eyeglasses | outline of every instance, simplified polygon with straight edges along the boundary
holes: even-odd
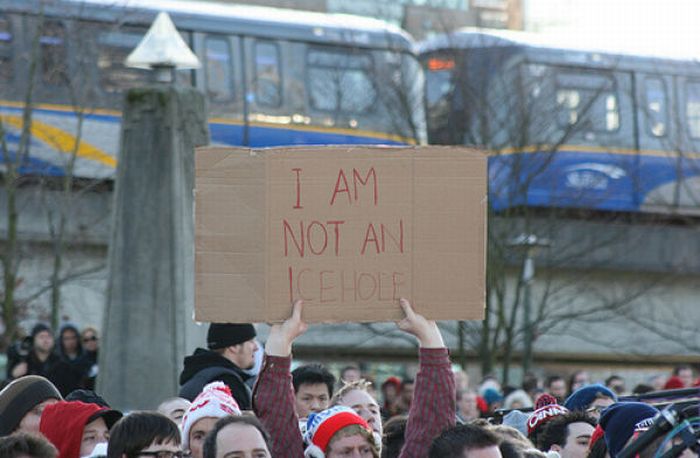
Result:
[[[148,452],[142,451],[137,454],[137,456],[147,456],[157,458],[181,458],[189,456],[181,451],[154,451]]]
[[[98,337],[96,336],[92,336],[88,337],[85,337],[81,340],[86,343],[88,342],[95,341],[99,340],[98,339]]]

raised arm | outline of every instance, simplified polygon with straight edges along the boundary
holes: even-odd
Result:
[[[419,342],[419,371],[415,380],[414,398],[409,411],[409,416],[405,434],[406,439],[399,458],[422,458],[427,456],[432,441],[445,429],[455,424],[456,404],[456,389],[448,352],[437,324],[414,312],[408,300],[401,298],[400,303],[406,317],[396,324],[400,329],[415,336]]]
[[[253,409],[270,434],[272,441],[272,455],[276,458],[300,458],[304,456],[304,447],[297,417],[294,410],[294,395],[290,370],[292,342],[306,331],[307,325],[301,320],[302,301],[298,300],[294,302],[292,316],[281,325],[277,324],[272,326],[266,343],[264,361],[253,394]]]

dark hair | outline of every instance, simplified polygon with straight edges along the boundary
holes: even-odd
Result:
[[[600,437],[597,441],[592,444],[589,444],[589,449],[586,458],[605,458],[608,456],[608,452],[607,445],[604,439],[604,437]]]
[[[564,381],[564,378],[560,375],[555,375],[548,376],[545,382],[545,387],[550,388],[552,384],[556,381]]]
[[[576,382],[576,380],[577,376],[581,374],[586,372],[587,371],[580,369],[582,370],[577,370],[572,373],[569,377],[567,385],[567,390],[569,394],[573,393],[575,390],[573,387]]]
[[[100,395],[91,390],[81,389],[75,389],[68,394],[65,398],[66,401],[80,401],[86,403],[94,404],[103,407],[112,408]]]
[[[581,411],[573,411],[566,414],[555,417],[545,425],[541,432],[537,437],[537,444],[535,444],[539,450],[546,452],[550,450],[551,446],[555,444],[563,447],[567,444],[568,428],[569,424],[579,422],[587,423],[595,429],[596,423],[595,419],[585,412]]]
[[[402,391],[403,389],[406,385],[411,385],[415,384],[415,380],[411,378],[404,378],[401,383],[401,387]]]
[[[503,458],[522,458],[521,448],[511,442],[506,440],[502,442],[499,446],[500,451]]]
[[[118,421],[110,431],[110,437],[108,445],[107,458],[121,458],[123,454],[128,457],[137,456],[139,452],[148,447],[153,443],[161,444],[170,440],[180,446],[181,442],[180,430],[177,425],[167,417],[157,412],[134,412]]]
[[[207,434],[203,446],[203,458],[215,458],[217,453],[216,446],[217,437],[220,431],[227,426],[233,424],[238,424],[252,426],[256,428],[261,434],[269,451],[272,452],[270,437],[268,433],[258,418],[250,415],[243,415],[241,416],[227,416],[220,419],[216,422],[213,429]]]
[[[472,424],[462,424],[444,430],[432,443],[429,452],[429,458],[461,458],[465,450],[474,449],[480,449],[500,445],[499,437],[491,431],[483,427],[476,426]]]
[[[384,425],[382,443],[381,458],[397,458],[399,455],[405,441],[405,431],[408,419],[407,415],[398,415],[389,419]]]
[[[42,436],[20,432],[4,437],[0,438],[0,457],[7,458],[16,458],[22,456],[28,456],[34,458],[56,458],[58,454],[57,448]]]
[[[605,379],[605,386],[608,387],[609,387],[610,383],[614,381],[624,381],[624,379],[620,376],[616,374],[614,374]]]
[[[646,384],[638,384],[633,388],[632,393],[636,395],[638,395],[647,393],[655,391],[654,387],[650,385]]]
[[[307,384],[311,385],[320,384],[325,384],[328,390],[329,400],[333,394],[333,389],[336,381],[334,375],[327,370],[323,365],[316,363],[301,366],[292,371],[292,381],[295,393],[297,393],[301,385]]]
[[[675,366],[672,373],[673,376],[679,376],[681,371],[686,370],[691,370],[692,372],[692,368],[690,365],[686,364],[682,364]]]

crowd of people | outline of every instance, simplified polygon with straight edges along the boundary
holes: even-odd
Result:
[[[259,372],[253,371],[259,346],[254,326],[247,324],[210,324],[206,348],[199,348],[184,360],[179,396],[163,399],[156,411],[119,412],[93,390],[95,361],[86,355],[97,352],[97,331],[64,325],[58,335],[59,349],[54,353],[52,333],[42,324],[32,330],[29,345],[18,350],[8,366],[9,383],[0,391],[0,458],[69,458],[92,457],[123,458],[264,458],[418,457],[441,458],[614,458],[656,421],[659,411],[650,404],[619,399],[627,392],[623,378],[612,374],[604,383],[592,383],[586,371],[577,371],[567,378],[552,375],[542,383],[532,374],[527,374],[521,388],[503,387],[495,377],[487,376],[475,387],[464,372],[455,372],[437,324],[414,312],[408,300],[399,301],[405,316],[397,326],[418,340],[419,369],[414,379],[386,378],[377,394],[356,366],[348,366],[340,372],[340,381],[322,364],[304,364],[291,371],[293,342],[306,331],[301,300],[294,303],[290,319],[271,327]],[[651,380],[648,386],[634,387],[636,393],[700,385],[690,366],[678,366],[667,380]],[[661,446],[669,448],[682,442],[662,444],[663,436],[638,454],[643,458],[652,457]],[[678,446],[684,456],[697,456],[692,447]]]
[[[10,347],[7,353],[7,370],[5,383],[26,375],[38,375],[49,379],[64,397],[76,389],[94,389],[96,379],[98,371],[98,359],[99,339],[97,331],[94,327],[89,326],[80,330],[77,326],[67,322],[61,326],[56,336],[48,325],[38,322],[32,329],[30,334]]]

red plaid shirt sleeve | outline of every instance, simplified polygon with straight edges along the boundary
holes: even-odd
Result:
[[[281,357],[265,355],[263,363],[253,394],[253,409],[271,436],[272,446],[271,454],[276,458],[302,458],[304,454],[304,448],[298,421],[294,408],[294,394],[290,370],[291,362],[291,357]]]
[[[456,389],[447,348],[429,349],[421,348],[419,352],[420,366],[415,381],[415,389],[414,398],[409,411],[409,416],[405,434],[405,442],[400,454],[400,458],[427,458],[430,446],[433,440],[445,429],[455,425],[456,419]]]

